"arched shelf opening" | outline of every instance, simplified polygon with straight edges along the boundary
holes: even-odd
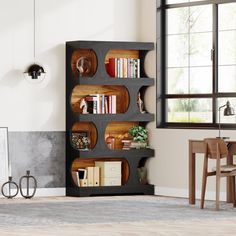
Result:
[[[130,128],[139,124],[139,122],[129,121],[131,122],[120,121],[116,121],[118,122],[112,122],[108,123],[108,124],[105,131],[105,135],[104,140],[105,138],[105,143],[107,144],[107,148],[113,150],[129,150],[128,148],[126,149],[126,146],[128,142],[132,140],[132,138],[128,133],[128,131]]]
[[[84,150],[84,151],[93,149],[95,146],[97,142],[97,130],[95,126],[92,122],[77,122],[72,126],[71,133],[71,144],[73,147],[74,148],[78,150]]]
[[[108,162],[112,164],[112,162],[120,162],[121,164],[121,168],[120,179],[121,177],[120,183],[122,183],[118,186],[125,185],[128,181],[130,173],[130,168],[128,162],[125,158],[112,158],[114,157],[108,158],[104,158],[100,157],[102,158],[76,158],[73,162],[71,168],[71,175],[74,183],[77,187],[79,184],[78,178],[79,176],[79,180],[86,179],[88,179],[88,167],[92,167],[99,166],[95,163],[98,162]],[[101,167],[99,167],[99,182],[97,186],[104,186],[102,180],[103,176],[101,172]],[[82,187],[97,187],[95,186],[90,186],[86,185],[88,186],[79,186]],[[84,177],[82,173],[86,173],[84,175]],[[113,185],[116,186],[118,185]]]
[[[73,112],[77,112],[81,114],[114,114],[125,113],[128,109],[130,100],[128,91],[125,86],[115,85],[78,85],[74,87],[71,96],[71,105]]]

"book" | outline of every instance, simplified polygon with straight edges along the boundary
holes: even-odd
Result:
[[[87,179],[83,179],[81,180],[80,181],[80,187],[87,187],[88,186],[88,182]]]
[[[112,102],[111,107],[111,112],[112,114],[116,114],[116,95],[111,95],[111,104]]]
[[[93,172],[94,167],[86,167],[87,173],[87,178],[88,182],[87,186],[93,186],[94,185],[94,181]]]
[[[115,58],[109,58],[109,62],[107,68],[108,68],[107,73],[112,77],[117,77],[117,59]]]
[[[140,78],[140,59],[137,59],[137,77]]]
[[[93,182],[93,186],[100,186],[100,168],[98,166],[94,166],[96,167],[93,167],[93,175],[94,181]]]
[[[80,186],[79,176],[77,171],[72,171],[72,178],[76,186]]]

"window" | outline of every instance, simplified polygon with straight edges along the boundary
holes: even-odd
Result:
[[[235,1],[225,0],[223,4],[221,0],[208,0],[204,1],[190,0],[167,0],[158,2],[157,15],[157,127],[218,127],[218,108],[224,104],[229,100],[232,106],[236,109],[236,5]],[[236,116],[224,116],[221,114],[221,122],[226,127],[231,127],[236,126]]]

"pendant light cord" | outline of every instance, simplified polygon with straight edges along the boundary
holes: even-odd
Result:
[[[34,64],[35,62],[35,54],[36,48],[35,44],[36,36],[35,38],[36,32],[35,28],[36,20],[36,6],[35,5],[36,5],[35,1],[37,0],[34,0],[34,11],[33,10],[34,14],[34,36],[33,34],[34,42]]]

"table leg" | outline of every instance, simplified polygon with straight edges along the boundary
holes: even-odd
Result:
[[[190,140],[189,145],[189,204],[195,204],[195,198],[196,200],[195,191],[195,153],[192,152],[192,144]]]
[[[232,189],[232,179],[231,177],[227,177],[226,182],[226,195],[227,203],[231,203],[233,202]],[[228,155],[227,160],[227,165],[229,165],[233,164],[233,155]]]

